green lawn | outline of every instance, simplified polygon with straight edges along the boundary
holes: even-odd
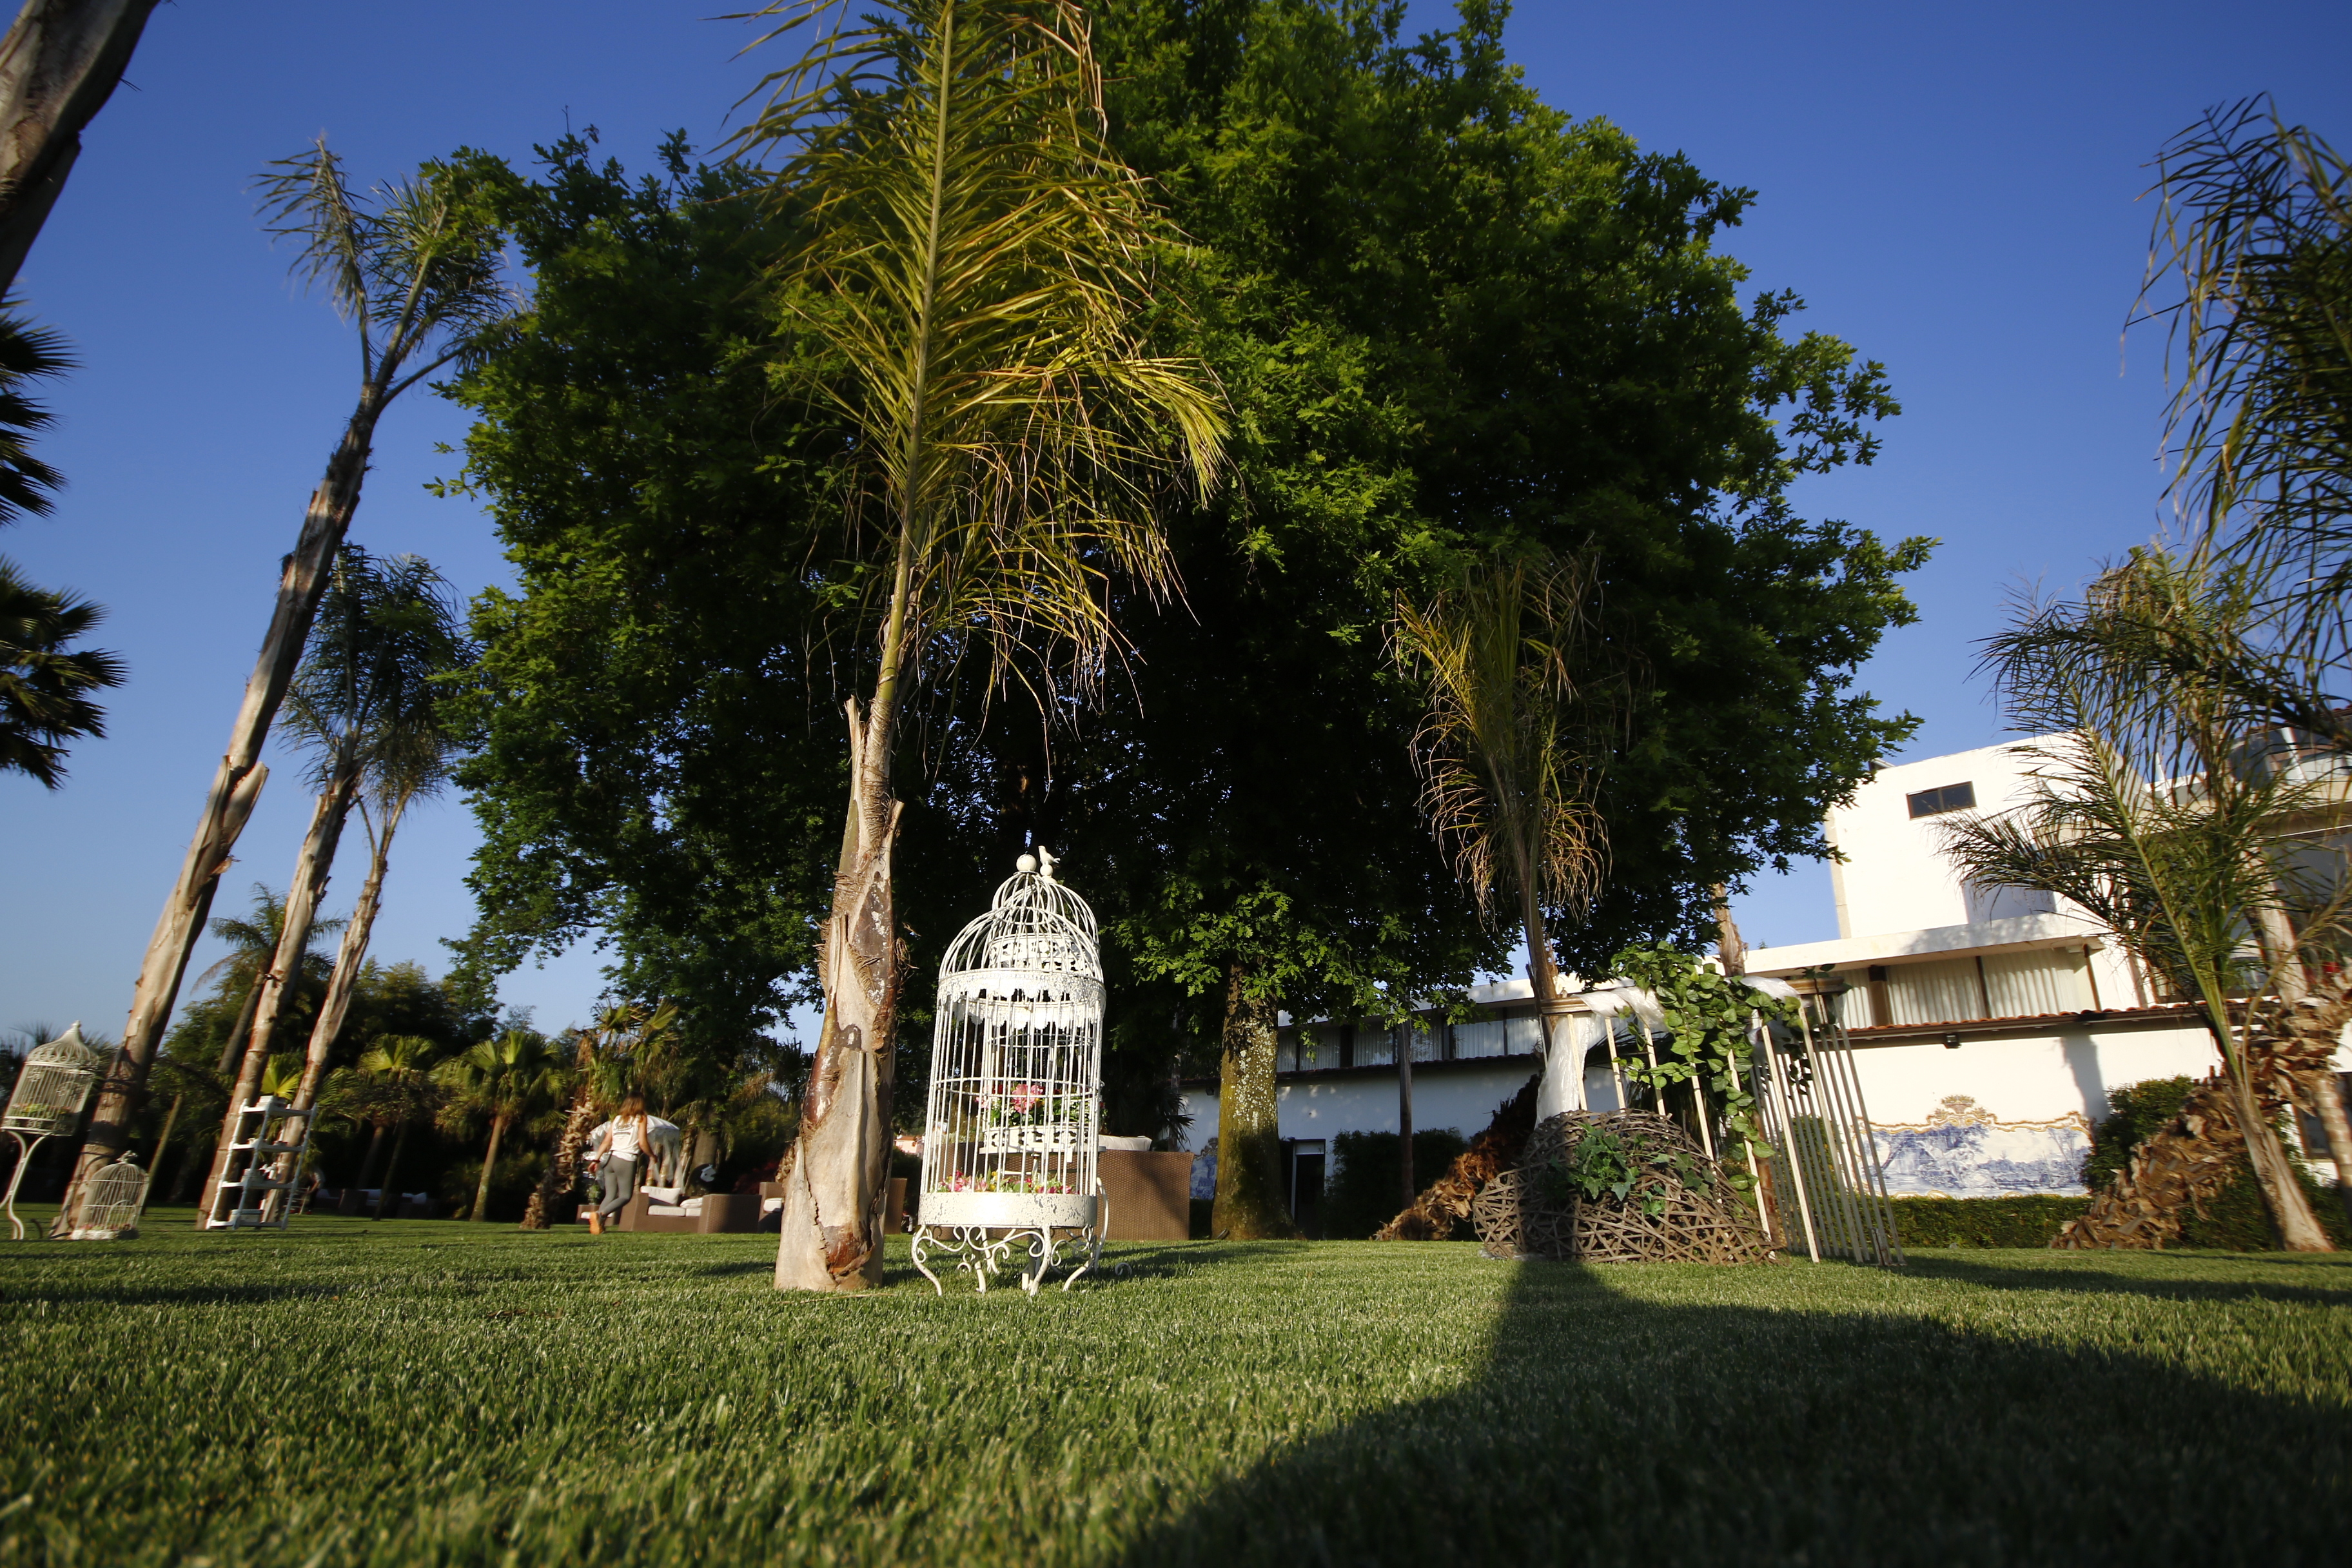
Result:
[[[0,1564],[561,1563],[2347,1563],[2352,1551],[2352,1260],[2202,1255],[1929,1254],[1902,1274],[1831,1266],[1576,1268],[1484,1262],[1468,1245],[1131,1243],[1111,1252],[1126,1272],[1049,1294],[932,1292],[901,1265],[887,1291],[841,1300],[778,1298],[767,1237],[524,1236],[504,1226],[311,1220],[287,1236],[196,1237],[167,1221],[131,1243],[0,1246],[6,1432]]]

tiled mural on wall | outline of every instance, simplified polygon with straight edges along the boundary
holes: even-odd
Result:
[[[2085,1192],[2080,1173],[2091,1147],[2090,1124],[2079,1112],[2051,1121],[2006,1122],[1968,1096],[1949,1096],[1919,1125],[1880,1126],[1873,1129],[1876,1148],[1891,1195],[1979,1197],[2039,1194],[2080,1195]]]

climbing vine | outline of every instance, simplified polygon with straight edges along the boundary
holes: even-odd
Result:
[[[1619,1064],[1627,1078],[1650,1088],[1661,1100],[1669,1086],[1697,1080],[1722,1116],[1730,1137],[1766,1151],[1769,1146],[1755,1119],[1750,1016],[1794,1024],[1798,1004],[1766,994],[1673,947],[1659,945],[1624,948],[1612,961],[1612,973],[1653,994],[1663,1009],[1666,1034],[1656,1041],[1655,1068],[1645,1058]]]

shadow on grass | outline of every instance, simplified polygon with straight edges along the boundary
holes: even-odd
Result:
[[[1133,1564],[1587,1563],[2305,1563],[2341,1561],[2352,1490],[2352,1444],[2343,1406],[2263,1395],[2143,1354],[2034,1342],[2015,1331],[1973,1333],[1903,1312],[1661,1303],[1612,1289],[1625,1272],[1529,1264],[1491,1323],[1492,1352],[1482,1373],[1456,1390],[1391,1408],[1286,1449],[1148,1533],[1121,1561]],[[1853,1300],[1825,1275],[1826,1290],[1786,1292],[1790,1302]],[[2323,1319],[2309,1326],[2322,1360],[2343,1323]],[[2194,1354],[2210,1336],[2179,1333],[2180,1350]]]
[[[2293,1302],[2326,1307],[2352,1307],[2352,1257],[2319,1255],[2296,1261],[2300,1271],[2311,1276],[2309,1283],[2144,1277],[2059,1268],[2021,1268],[1925,1252],[1911,1255],[1910,1272],[1917,1277],[1954,1279],[1981,1289],[2134,1296],[2185,1302],[2252,1300]],[[2205,1259],[2175,1254],[2167,1258],[2173,1269]],[[2231,1254],[2213,1256],[2216,1265],[2242,1264],[2245,1255]]]

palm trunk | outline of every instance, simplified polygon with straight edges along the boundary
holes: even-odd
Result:
[[[215,1069],[217,1076],[226,1080],[242,1060],[243,1048],[249,1037],[260,994],[262,974],[266,969],[257,973],[248,987],[238,1015],[224,1044]]]
[[[496,1159],[509,1119],[505,1116],[493,1116],[489,1145],[481,1169],[472,1211],[468,1217],[472,1222],[485,1222],[488,1217],[487,1210]]]
[[[217,887],[268,774],[260,752],[296,668],[332,564],[360,499],[373,429],[383,406],[383,386],[380,380],[367,385],[309,506],[295,551],[285,559],[272,616],[231,734],[174,888],[167,899],[148,947],[120,1047],[89,1124],[51,1235],[68,1237],[78,1221],[82,1191],[98,1168],[117,1157],[127,1142],[129,1124],[141,1105],[152,1060],[173,1009],[188,960]]]
[[[2284,909],[2285,891],[2273,880],[2270,887],[2271,897],[2254,910],[2257,934],[2274,992],[2290,1015],[2305,1006],[2312,994],[2311,983],[2301,956],[2300,945]],[[2338,1203],[2352,1219],[2352,1126],[2347,1126],[2340,1086],[2333,1072],[2324,1069],[2305,1076],[2303,1085],[2326,1133],[2337,1179]]]
[[[2333,1251],[2333,1247],[2313,1212],[2276,1131],[2261,1107],[2252,1080],[2252,1066],[2230,1036],[2226,1016],[2216,1018],[2209,1004],[2207,1022],[2222,1050],[2231,1112],[2245,1141],[2246,1152],[2280,1245],[2288,1251]]]
[[[598,1107],[590,1089],[584,1084],[576,1091],[548,1171],[530,1198],[520,1229],[546,1229],[551,1226],[551,1212],[577,1182],[581,1157],[596,1118]]]
[[[1409,1026],[1399,1033],[1396,1055],[1398,1070],[1400,1142],[1401,1206],[1410,1208],[1418,1192],[1415,1178],[1412,1142],[1414,1131],[1412,1097],[1412,1040],[1413,1030]],[[1278,1085],[1276,1093],[1278,1123]]]
[[[259,979],[254,1023],[224,1114],[221,1141],[215,1154],[205,1202],[195,1224],[202,1230],[214,1216],[219,1184],[225,1174],[241,1110],[257,1089],[274,1038],[308,948],[308,940],[325,890],[341,833],[355,796],[356,778],[347,773],[339,776],[319,795],[286,900],[279,941],[268,968]]]
[[[1275,1004],[1250,995],[1246,965],[1237,959],[1230,967],[1223,1037],[1218,1137],[1217,1184],[1212,1217],[1212,1235],[1222,1239],[1295,1238],[1298,1233],[1281,1199]]]
[[[0,45],[0,294],[11,286],[79,155],[81,132],[110,98],[127,67],[157,0],[29,0]]]
[[[888,793],[889,735],[896,698],[895,645],[904,619],[894,610],[892,635],[885,643],[885,671],[870,718],[850,704],[852,795],[821,958],[826,1010],[793,1158],[786,1170],[775,1288],[844,1292],[881,1282],[882,1200],[887,1166],[899,957],[891,882],[891,857],[901,808]]]
[[[1557,1070],[1566,1073],[1562,1082],[1570,1091],[1563,1110],[1582,1110],[1585,1107],[1582,1062],[1553,1064],[1552,1054],[1559,1027],[1568,1010],[1537,893],[1537,866],[1532,846],[1516,846],[1523,932],[1528,953],[1528,973],[1538,1011],[1547,1076]]]
[[[309,1110],[314,1103],[331,1049],[341,1031],[370,942],[388,860],[389,848],[406,802],[394,803],[380,834],[371,834],[371,859],[366,879],[350,921],[345,929],[329,984],[309,1038],[304,1068],[293,1103],[296,1110]],[[360,805],[364,823],[365,805]]]
[[[384,1150],[386,1124],[379,1121],[374,1127],[356,1178],[351,1184],[351,1195],[341,1207],[341,1212],[347,1214],[356,1213],[358,1201],[356,1194],[373,1184],[377,1158]]]
[[[394,1204],[395,1178],[409,1129],[409,1119],[404,1116],[398,1124],[379,1191],[379,1196],[373,1219],[380,1221],[385,1217],[388,1207],[396,1215],[397,1209]]]
[[[174,1097],[151,1157],[149,1168],[149,1184],[141,1205],[142,1215],[153,1196],[153,1183],[169,1148],[170,1141],[185,1098],[184,1093]]]

